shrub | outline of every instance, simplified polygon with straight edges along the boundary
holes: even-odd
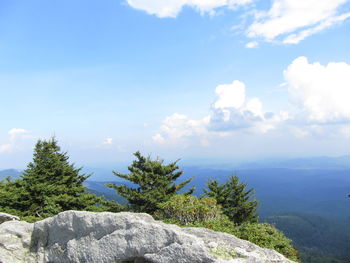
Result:
[[[216,204],[216,200],[208,197],[199,199],[193,196],[189,195],[174,195],[169,201],[162,203],[158,205],[159,209],[155,215],[157,217],[168,222],[175,223],[186,226],[187,225],[201,222],[217,220],[223,217],[223,214],[220,207]]]
[[[203,222],[197,222],[187,226],[200,227],[204,227],[215,231],[224,232],[235,235],[237,237],[251,242],[261,247],[275,250],[290,259],[295,261],[299,261],[298,251],[293,247],[291,243],[292,241],[285,236],[281,231],[277,229],[272,225],[265,223],[246,223],[238,226],[233,224],[228,218],[222,218],[219,220],[215,220]]]
[[[155,215],[157,218],[166,222],[188,227],[202,227],[217,231],[235,235],[237,237],[251,242],[261,247],[275,250],[292,260],[298,261],[298,252],[292,245],[290,240],[280,231],[270,224],[265,223],[261,224],[257,223],[246,223],[239,225],[233,223],[227,216],[223,214],[221,207],[217,204],[215,199],[207,197],[199,198],[189,195],[175,195],[170,200],[159,205],[159,209]]]
[[[298,251],[291,245],[292,241],[285,236],[282,231],[279,230],[272,225],[265,223],[259,223],[261,224],[253,223],[247,223],[233,228],[232,234],[242,239],[247,240],[260,246],[260,247],[267,248],[275,250],[284,255],[290,259],[295,261],[299,261]]]

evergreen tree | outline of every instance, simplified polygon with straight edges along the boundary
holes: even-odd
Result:
[[[20,197],[22,185],[22,180],[18,179],[12,182],[8,176],[4,181],[0,181],[0,212],[4,212],[20,216],[21,214],[21,208]]]
[[[104,199],[96,196],[87,192],[86,187],[82,184],[90,175],[81,174],[81,168],[76,168],[68,162],[69,157],[66,152],[61,152],[59,147],[55,138],[51,138],[51,140],[45,141],[40,140],[37,142],[34,150],[33,161],[28,164],[27,168],[23,173],[22,178],[17,182],[20,193],[16,206],[22,211],[22,215],[27,216],[33,216],[41,218],[51,216],[63,211],[70,210],[87,210],[94,211],[101,210],[106,202]]]
[[[250,200],[254,193],[253,189],[246,190],[246,184],[239,182],[239,178],[235,175],[232,175],[223,185],[219,185],[218,181],[214,180],[210,180],[207,185],[209,190],[204,190],[205,194],[208,196],[216,199],[218,205],[221,205],[225,215],[232,221],[237,224],[241,224],[245,222],[249,222],[253,223],[258,221],[258,217],[256,213],[258,202],[255,200]]]
[[[166,165],[163,164],[163,160],[158,159],[152,160],[148,157],[142,156],[140,152],[134,153],[136,159],[128,168],[130,174],[123,174],[113,171],[114,174],[119,177],[127,180],[135,184],[135,187],[129,187],[125,185],[120,185],[108,184],[109,187],[114,188],[119,195],[127,199],[130,205],[131,210],[138,212],[144,212],[152,214],[158,209],[158,204],[168,201],[171,197],[177,193],[187,184],[193,179],[191,178],[175,185],[175,181],[184,173],[181,171],[175,171],[179,169],[177,161]],[[195,190],[192,187],[186,194],[191,194]]]

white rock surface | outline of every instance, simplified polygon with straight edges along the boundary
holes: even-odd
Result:
[[[5,263],[35,263],[34,257],[30,253],[30,247],[31,237],[33,229],[33,224],[21,221],[8,221],[1,224],[0,227],[0,262]]]
[[[68,211],[55,216],[33,224],[22,222],[11,221],[0,225],[0,260],[4,263],[94,263],[108,263],[127,262],[142,263],[146,262],[155,263],[232,263],[236,262],[265,263],[293,263],[273,250],[263,249],[253,244],[230,235],[201,228],[182,228],[157,221],[147,214],[138,214],[125,212],[121,213],[99,213]],[[12,243],[18,247],[14,250],[9,247]],[[15,232],[11,232],[13,228],[22,230]],[[17,237],[12,242],[11,237]]]

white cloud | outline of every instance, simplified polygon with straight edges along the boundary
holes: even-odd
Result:
[[[298,43],[311,35],[315,34],[325,29],[341,22],[350,17],[350,13],[347,13],[337,17],[333,17],[325,21],[314,27],[300,31],[300,32],[288,35],[283,41],[283,43],[288,44],[298,44]]]
[[[270,118],[266,118],[263,109],[263,105],[259,98],[246,99],[245,90],[245,83],[236,80],[229,84],[220,85],[216,87],[216,92],[217,98],[212,107],[212,113],[209,124],[209,129],[215,131],[225,131],[256,127],[259,122],[263,122],[268,119],[273,119],[273,116],[267,116]],[[261,130],[262,131],[266,131],[266,126]],[[270,123],[269,127],[272,127]]]
[[[219,85],[217,86],[215,91],[218,98],[214,103],[213,106],[215,109],[221,108],[238,108],[242,107],[244,103],[246,98],[245,91],[245,85],[244,83],[237,80],[236,80],[231,83],[232,84],[227,84]]]
[[[95,146],[96,148],[101,149],[107,150],[108,149],[112,149],[113,145],[114,145],[114,141],[113,138],[109,137],[108,137],[104,139],[99,144]]]
[[[265,12],[263,11],[256,11],[256,15],[255,20],[251,26],[247,29],[247,36],[251,38],[262,38],[268,41],[280,40],[284,43],[289,44],[296,44],[307,37],[341,22],[350,17],[350,13],[340,13],[339,8],[350,0],[305,0],[301,1],[293,0],[274,0],[271,9]]]
[[[183,7],[188,6],[193,8],[197,10],[202,14],[206,13],[213,14],[217,8],[226,7],[232,9],[234,9],[240,6],[248,4],[254,1],[252,0],[127,0],[127,2],[131,7],[145,11],[150,14],[155,15],[161,18],[168,17],[176,17],[181,11]]]
[[[256,0],[127,0],[127,3],[133,8],[145,11],[149,14],[162,18],[167,17],[176,17],[182,11],[183,7],[188,6],[193,8],[202,14],[215,14],[215,10],[219,8],[234,9],[241,6],[247,7],[243,16],[242,23],[239,28],[245,23],[247,17],[253,14],[254,18],[252,23],[246,27],[246,35],[255,40],[248,42],[245,46],[248,48],[257,48],[260,40],[271,42],[277,42],[287,44],[296,44],[310,36],[331,27],[341,23],[350,17],[350,12],[339,11],[345,4],[350,2],[349,0],[272,0],[270,8],[266,11],[259,10],[253,5],[249,5]]]
[[[245,44],[246,48],[255,48],[259,46],[259,43],[256,41],[252,41],[250,43],[249,41],[246,45]]]
[[[275,114],[263,111],[262,103],[259,98],[246,99],[245,90],[245,83],[236,80],[229,84],[218,85],[215,90],[217,97],[211,107],[211,114],[200,120],[193,120],[185,115],[175,113],[165,118],[160,128],[160,131],[152,137],[153,141],[160,144],[169,143],[185,146],[191,143],[198,143],[203,146],[210,146],[210,138],[216,136],[223,137],[228,136],[232,133],[242,132],[253,133],[265,133],[275,128],[278,123],[288,119],[288,114],[284,113]]]
[[[0,145],[0,153],[9,152],[12,150],[12,144],[7,143],[7,144]]]
[[[236,80],[229,84],[218,85],[215,90],[216,98],[212,104],[210,114],[201,120],[193,120],[186,116],[176,113],[165,118],[158,133],[153,136],[153,141],[162,144],[171,143],[177,146],[187,146],[191,144],[210,145],[211,139],[224,138],[233,138],[237,135],[242,136],[249,134],[257,136],[272,132],[279,138],[285,136],[302,140],[312,137],[317,139],[322,138],[350,138],[350,65],[342,62],[332,62],[325,65],[318,63],[310,63],[306,57],[299,57],[292,62],[284,72],[285,81],[282,86],[288,90],[288,96],[291,102],[288,111],[268,112],[264,110],[263,104],[259,98],[247,98],[245,83]]]
[[[342,62],[332,62],[324,66],[319,63],[309,63],[307,57],[299,57],[293,61],[289,67],[283,72],[287,83],[290,99],[292,103],[296,108],[295,117],[298,120],[306,121],[310,123],[326,124],[333,123],[339,123],[350,122],[350,65]]]
[[[113,138],[106,138],[103,142],[102,144],[105,145],[112,145],[113,143]]]
[[[8,131],[9,138],[8,141],[9,142],[2,145],[0,145],[0,153],[11,152],[18,150],[20,148],[18,144],[18,140],[23,138],[27,138],[27,137],[31,138],[31,136],[26,136],[26,134],[30,133],[27,130],[19,128],[14,128]]]
[[[184,139],[188,138],[192,138],[200,136],[204,136],[207,132],[206,126],[208,122],[208,117],[204,118],[201,120],[191,120],[185,115],[175,113],[165,118],[165,119],[162,123],[160,130],[162,132],[155,134],[152,138],[154,142],[161,143],[169,142],[174,143],[183,142]]]
[[[28,133],[30,132],[24,129],[18,128],[14,128],[10,130],[9,129],[8,134],[9,134],[11,139],[13,140],[17,137]]]
[[[163,143],[165,142],[165,138],[159,133],[156,133],[153,137],[152,135],[152,140],[157,143]]]

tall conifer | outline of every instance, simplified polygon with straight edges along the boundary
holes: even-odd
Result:
[[[21,186],[20,207],[24,216],[48,217],[66,210],[91,210],[93,211],[98,209],[97,205],[103,203],[103,199],[87,192],[86,187],[82,184],[89,176],[81,173],[81,168],[75,168],[74,165],[69,163],[67,153],[61,151],[55,138],[51,138],[49,141],[42,140],[37,141],[34,151],[33,161],[28,164],[27,169],[23,171]]]
[[[250,200],[254,193],[254,189],[245,190],[247,185],[244,183],[240,183],[238,176],[232,175],[225,183],[221,185],[215,180],[210,180],[207,185],[209,190],[203,190],[207,196],[215,198],[218,204],[221,205],[224,212],[224,214],[228,216],[230,220],[237,224],[241,224],[245,222],[258,222],[258,217],[256,213],[258,203],[255,199]]]
[[[140,152],[134,153],[136,159],[128,168],[130,174],[123,174],[113,171],[114,174],[119,177],[127,180],[135,184],[135,187],[130,187],[123,185],[108,184],[109,187],[114,188],[119,195],[127,199],[132,210],[138,212],[154,213],[158,208],[158,204],[168,201],[173,195],[177,193],[187,184],[193,179],[191,178],[175,185],[175,181],[184,173],[181,171],[177,171],[179,168],[177,164],[177,161],[166,165],[163,164],[163,160],[158,159],[152,160],[148,157],[142,156]],[[192,187],[186,194],[191,194],[195,190]]]

